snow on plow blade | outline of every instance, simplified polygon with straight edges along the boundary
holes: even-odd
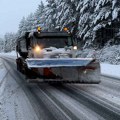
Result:
[[[96,62],[96,60],[91,58],[69,58],[53,59],[39,59],[35,58],[33,59],[28,59],[26,60],[28,68],[30,69],[34,69],[35,68],[39,69],[39,71],[44,71],[44,69],[48,68],[52,74],[53,74],[60,77],[61,78],[53,79],[44,79],[44,81],[54,82],[59,82],[74,83],[91,83],[89,84],[95,83],[99,83],[100,81],[100,66],[99,62]],[[44,72],[42,72],[41,75],[44,75]]]

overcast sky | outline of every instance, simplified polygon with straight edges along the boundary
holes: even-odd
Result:
[[[24,15],[25,17],[27,16],[32,12],[33,12],[37,9],[38,5],[39,4],[41,0],[4,0],[0,0],[0,36],[2,36],[7,32],[16,32],[18,30],[18,26],[20,21]],[[42,0],[45,3],[46,0]]]

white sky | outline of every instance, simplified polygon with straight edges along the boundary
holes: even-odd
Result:
[[[31,12],[35,12],[35,11],[40,3],[41,0],[4,0],[0,0],[0,36],[2,36],[7,32],[15,32],[19,29],[18,28],[19,23],[23,16],[25,16],[25,17],[29,15]],[[42,0],[45,3],[46,0]]]

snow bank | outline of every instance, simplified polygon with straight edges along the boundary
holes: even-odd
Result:
[[[13,52],[3,53],[5,52],[0,53],[0,56],[4,56],[14,58],[18,57],[17,56],[16,51],[11,51]]]
[[[107,63],[112,64],[116,65],[114,64],[119,65],[120,63],[120,45],[115,45],[111,46],[105,46],[104,48],[96,50],[92,48],[90,49],[85,49],[78,52],[78,57],[95,57],[102,63]]]
[[[101,73],[102,75],[111,77],[115,78],[120,79],[120,65],[113,65],[105,63],[101,63]]]

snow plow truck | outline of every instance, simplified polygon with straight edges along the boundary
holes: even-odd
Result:
[[[24,74],[27,81],[30,82],[39,82],[60,83],[81,83],[96,84],[100,82],[100,65],[98,61],[96,59],[92,58],[76,58],[77,54],[78,48],[77,50],[77,45],[72,35],[68,32],[67,28],[63,29],[65,30],[61,32],[42,32],[40,28],[37,28],[39,29],[33,32],[27,32],[21,37],[17,39],[17,43],[16,47],[17,57],[16,62],[17,66],[17,70]]]

